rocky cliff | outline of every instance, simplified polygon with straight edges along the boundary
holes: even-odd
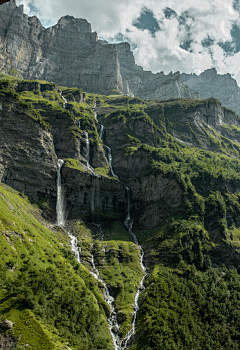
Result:
[[[15,0],[9,2],[0,8],[0,19],[1,23],[0,32],[1,41],[0,48],[0,70],[6,73],[14,69],[26,79],[45,79],[63,86],[83,88],[86,92],[110,94],[115,90],[127,95],[150,99],[161,99],[173,97],[198,97],[198,94],[182,84],[180,73],[166,75],[162,73],[154,74],[149,71],[144,71],[141,67],[136,65],[129,44],[125,43],[113,45],[98,39],[97,34],[91,31],[91,26],[85,19],[79,19],[69,16],[62,17],[55,26],[45,29],[37,17],[29,17],[23,13],[23,6],[16,7]]]
[[[202,98],[209,98],[213,96],[219,100],[222,104],[224,106],[234,111],[240,116],[240,89],[235,79],[232,78],[230,74],[226,74],[222,75],[217,73],[216,68],[205,70],[205,71],[199,75],[193,74],[181,74],[182,82],[195,91],[199,93]]]
[[[122,216],[125,211],[125,187],[110,177],[103,177],[94,171],[94,168],[103,169],[109,167],[93,120],[94,116],[91,108],[85,109],[87,105],[82,102],[82,107],[76,108],[77,102],[69,102],[67,107],[63,108],[63,101],[58,88],[53,84],[42,84],[38,82],[29,82],[12,84],[8,82],[1,82],[1,101],[0,108],[1,130],[1,152],[0,181],[24,193],[36,201],[46,201],[54,211],[53,218],[55,217],[57,158],[66,159],[66,166],[63,170],[63,180],[65,184],[65,196],[69,217],[76,217],[80,211],[90,218],[96,209],[103,212],[110,210]],[[89,145],[86,144],[86,132],[83,128],[87,128],[89,135]],[[98,194],[95,198],[94,187],[95,182]],[[88,156],[86,159],[86,147],[89,147]],[[81,129],[78,127],[81,120]]]
[[[235,311],[239,306],[238,292],[240,283],[238,270],[240,262],[239,244],[240,230],[240,119],[235,113],[225,108],[214,98],[205,99],[175,98],[157,101],[117,95],[108,96],[85,93],[79,88],[61,87],[53,83],[40,80],[31,81],[3,74],[0,83],[0,119],[1,123],[0,146],[0,235],[1,245],[0,274],[3,287],[0,291],[0,317],[13,322],[11,334],[0,330],[0,342],[12,348],[16,342],[19,347],[59,350],[64,347],[105,350],[114,349],[107,322],[112,313],[106,301],[107,290],[99,279],[93,278],[89,271],[96,275],[97,270],[113,298],[116,314],[113,329],[120,342],[131,328],[136,291],[141,292],[134,336],[129,343],[130,350],[180,347],[191,350],[196,342],[189,336],[193,330],[200,349],[210,337],[209,345],[220,343],[212,327],[216,326],[220,334],[227,337],[228,345],[223,341],[216,347],[229,350],[238,347],[238,317]],[[65,227],[56,226],[57,178],[57,161],[60,157],[64,161],[60,174],[62,209],[65,214]],[[175,320],[185,315],[182,321],[187,331],[183,340],[179,335],[182,331],[171,317],[163,318],[173,312]],[[144,274],[139,254],[143,257],[148,274],[144,280],[145,292],[139,283]],[[157,334],[162,334],[162,319],[167,336],[160,339],[152,333],[152,316]],[[132,239],[134,231],[144,251]],[[69,239],[73,251],[80,253],[77,261],[70,248]],[[169,289],[175,301],[169,303]],[[184,298],[191,294],[191,303]],[[129,58],[128,68],[133,63]],[[215,296],[213,308],[212,292]],[[189,323],[191,314],[195,318]],[[231,328],[226,325],[233,321]]]

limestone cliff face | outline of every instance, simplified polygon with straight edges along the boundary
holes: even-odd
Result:
[[[208,69],[199,75],[193,74],[181,74],[182,79],[183,83],[195,91],[199,93],[202,98],[208,98],[213,96],[219,100],[222,104],[224,106],[235,111],[239,116],[240,112],[240,89],[235,79],[232,78],[230,74],[226,74],[222,75],[217,73],[216,69]]]
[[[199,94],[194,91],[183,85],[181,80],[181,76],[179,72],[173,74],[172,72],[166,75],[162,72],[160,73],[154,74],[150,71],[144,71],[142,67],[135,64],[135,60],[133,54],[130,50],[130,45],[127,43],[121,43],[116,45],[117,49],[119,62],[120,66],[120,71],[123,78],[123,82],[124,94],[132,96],[136,96],[145,99],[166,99],[174,97],[179,97],[199,98]]]
[[[0,12],[0,20],[2,24],[0,30],[1,41],[0,48],[0,70],[8,72],[10,68],[15,68],[22,74],[24,78],[35,79],[45,79],[49,81],[53,81],[63,86],[71,86],[82,87],[85,91],[98,92],[113,89],[117,89],[122,90],[122,83],[120,74],[116,48],[115,45],[105,45],[100,41],[98,41],[97,34],[92,32],[90,24],[85,19],[75,19],[74,17],[68,16],[61,18],[55,26],[45,29],[41,24],[37,17],[29,17],[23,13],[23,6],[17,7],[14,0],[11,0],[9,3],[2,6]]]
[[[78,128],[73,114],[60,107],[56,112],[43,103],[36,103],[35,108],[41,109],[43,114],[47,116],[44,120],[50,123],[48,128],[40,123],[31,116],[27,107],[8,94],[0,94],[0,122],[1,126],[0,143],[0,181],[25,194],[38,202],[47,202],[52,209],[51,220],[56,220],[55,209],[56,205],[57,187],[56,183],[57,175],[57,158],[65,159],[65,163],[62,168],[62,179],[68,218],[78,218],[80,214],[90,219],[97,215],[109,211],[117,213],[116,215],[124,216],[126,211],[125,186],[116,180],[96,173],[93,168],[107,165],[107,161],[101,144],[93,144],[89,141],[90,154],[89,160],[85,158],[85,151],[86,143],[84,137],[85,131],[79,129],[78,133],[71,133],[72,128]],[[15,89],[24,92],[38,86],[37,82],[15,85]],[[71,159],[80,165],[71,167],[66,159]],[[57,88],[53,85],[49,84],[49,88]],[[40,86],[40,92],[45,88]]]
[[[6,97],[4,98],[1,97],[0,106],[0,121],[1,125],[0,148],[0,180],[5,183],[14,188],[25,193],[35,200],[39,200],[41,196],[51,197],[56,191],[55,186],[55,182],[57,166],[57,159],[54,148],[51,132],[46,130],[28,115],[25,107],[16,106],[15,101]]]
[[[15,0],[11,0],[8,4],[3,5],[0,10],[0,20],[2,24],[0,28],[0,70],[7,73],[13,67],[26,79],[43,79],[54,82],[62,86],[82,87],[86,92],[110,94],[113,88],[124,94],[149,99],[163,99],[173,97],[191,97],[198,98],[199,94],[182,85],[180,73],[166,75],[162,73],[154,74],[149,71],[144,71],[141,66],[136,65],[129,43],[111,44],[98,39],[97,34],[91,31],[91,26],[85,19],[79,19],[69,16],[62,17],[55,26],[45,29],[37,17],[29,17],[23,13],[23,6],[16,7]]]

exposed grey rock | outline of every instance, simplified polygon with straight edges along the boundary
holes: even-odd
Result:
[[[174,97],[184,97],[199,98],[199,94],[192,90],[182,84],[181,80],[181,76],[179,72],[173,74],[172,72],[166,75],[162,72],[154,74],[150,71],[144,71],[142,67],[135,64],[135,60],[133,54],[130,50],[130,45],[127,43],[121,43],[116,45],[120,67],[120,71],[123,79],[123,90],[124,94],[128,95],[135,96],[145,99],[166,99]]]
[[[9,320],[5,320],[1,322],[0,323],[0,328],[7,329],[5,330],[10,329],[13,327],[13,322]]]
[[[12,68],[16,69],[25,79],[43,79],[54,82],[62,86],[81,87],[84,91],[96,93],[111,94],[113,89],[130,96],[136,96],[147,99],[162,99],[174,97],[191,97],[198,98],[198,94],[183,86],[179,72],[167,75],[160,73],[154,74],[149,71],[144,71],[142,67],[136,65],[129,43],[109,44],[105,41],[99,40],[96,33],[91,31],[91,25],[84,19],[77,19],[71,16],[62,17],[57,24],[52,27],[45,29],[37,17],[29,17],[23,13],[23,6],[16,7],[15,0],[11,0],[8,4],[3,5],[0,10],[0,20],[2,24],[0,28],[0,70],[7,73]]]
[[[240,88],[237,84],[236,80],[228,73],[223,75],[217,73],[216,68],[205,70],[205,71],[199,75],[193,74],[181,74],[182,79],[183,83],[200,94],[202,98],[208,98],[213,96],[219,100],[222,104],[224,106],[234,111],[240,116]]]
[[[0,181],[7,184],[21,192],[23,192],[35,200],[39,199],[41,195],[49,196],[55,192],[55,180],[57,168],[57,158],[55,152],[51,132],[45,129],[27,114],[27,109],[18,105],[10,98],[1,96],[0,105],[0,121],[1,125],[0,142],[0,156],[1,162],[0,177]]]
[[[65,196],[68,218],[77,218],[80,214],[91,218],[98,211],[105,212],[109,210],[123,216],[125,209],[125,186],[118,181],[95,173],[93,167],[105,166],[107,161],[101,144],[90,145],[90,166],[84,158],[83,146],[85,146],[81,136],[85,132],[79,129],[79,138],[69,132],[74,125],[74,121],[65,109],[54,111],[45,107],[47,114],[46,120],[51,124],[51,131],[45,129],[35,120],[29,116],[27,108],[17,104],[13,97],[1,96],[0,101],[0,122],[1,126],[0,141],[0,181],[25,194],[36,201],[45,200],[53,210],[52,220],[55,220],[55,213],[57,190],[56,182],[57,172],[57,158],[71,158],[82,161],[83,170],[72,169],[66,166],[62,168],[63,189]],[[43,106],[39,104],[39,109]]]

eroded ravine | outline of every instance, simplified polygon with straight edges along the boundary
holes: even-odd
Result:
[[[115,299],[110,294],[106,283],[100,276],[99,270],[96,267],[94,257],[95,243],[93,243],[90,251],[92,267],[93,271],[90,272],[94,278],[104,285],[105,293],[105,300],[108,304],[111,311],[108,322],[110,332],[113,342],[114,350],[124,350],[131,346],[133,341],[133,337],[135,333],[137,312],[140,308],[138,303],[140,294],[144,289],[144,281],[147,274],[146,269],[143,263],[144,253],[143,249],[139,244],[137,238],[132,229],[133,225],[133,221],[131,220],[130,209],[131,205],[130,200],[130,189],[126,186],[127,202],[127,215],[124,224],[128,230],[130,239],[137,245],[138,245],[141,251],[140,258],[140,265],[144,273],[144,275],[141,280],[134,298],[134,312],[130,330],[122,340],[120,337],[120,327],[117,320],[117,314],[115,308]],[[64,215],[64,198],[61,183],[61,169],[64,163],[64,160],[58,159],[57,186],[57,204],[56,208],[57,214],[57,225],[64,227],[65,220]],[[68,232],[70,239],[71,249],[75,256],[76,260],[80,263],[80,258],[81,250],[78,245],[77,237]],[[107,151],[110,170],[113,177],[118,178],[118,177],[114,172],[112,166],[112,156],[110,147],[103,145]],[[103,140],[103,134],[105,130],[104,125],[100,125],[100,136]],[[87,147],[86,157],[88,162],[89,148]],[[94,111],[95,118],[97,122],[97,115]],[[86,136],[87,142],[89,137]],[[88,147],[88,142],[86,143]]]

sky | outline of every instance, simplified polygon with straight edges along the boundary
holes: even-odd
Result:
[[[93,0],[89,1],[83,0],[16,0],[17,5],[23,4],[25,14],[38,16],[45,27],[56,24],[60,17],[67,15],[86,19],[91,23],[92,31],[96,31],[99,38],[107,40],[112,43],[123,41],[129,42],[133,51],[136,63],[146,70],[150,70],[155,73],[162,71],[166,74],[177,71],[198,74],[207,69],[215,67],[220,74],[230,73],[240,85],[240,0],[148,0],[148,2],[141,0]]]

